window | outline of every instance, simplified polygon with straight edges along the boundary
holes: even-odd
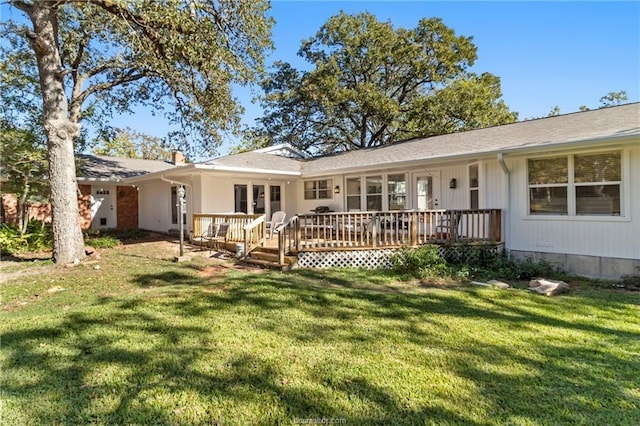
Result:
[[[332,199],[332,179],[327,179],[325,180],[304,181],[304,200],[325,199]]]
[[[392,175],[388,175],[387,181],[388,197],[388,202],[389,210],[398,210],[405,209],[407,200],[406,195],[406,179],[404,174],[396,174]]]
[[[468,171],[469,177],[469,189],[470,209],[479,209],[479,168],[477,164],[469,165]]]
[[[382,211],[382,176],[371,176],[366,178],[366,205],[367,211]]]
[[[361,208],[361,179],[358,177],[354,178],[348,178],[346,182],[347,182],[347,190],[346,194],[347,200],[347,207],[348,211],[359,211]]]
[[[574,155],[574,165],[576,209],[576,215],[620,215],[621,156],[619,152],[601,154],[579,155]]]
[[[621,152],[608,152],[596,154],[583,154],[558,157],[528,160],[529,208],[530,214],[535,215],[553,214],[558,215],[620,215],[621,163]]]

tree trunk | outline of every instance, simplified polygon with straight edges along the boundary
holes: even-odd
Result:
[[[63,81],[62,65],[58,45],[56,40],[57,8],[54,2],[36,1],[26,10],[33,24],[34,32],[30,37],[36,54],[43,99],[44,126],[48,141],[48,154],[52,212],[53,246],[53,260],[60,265],[84,258],[84,243],[79,219],[73,140],[79,133],[80,125],[70,121],[68,115],[68,102],[65,92]]]
[[[23,192],[17,199],[17,213],[18,225],[21,236],[26,233],[28,221],[28,212],[29,210],[27,205],[28,191],[28,185],[25,185],[25,188]]]

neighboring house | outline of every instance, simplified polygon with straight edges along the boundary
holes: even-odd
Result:
[[[521,122],[488,128],[406,141],[387,146],[308,159],[295,150],[283,145],[158,171],[121,180],[119,185],[134,185],[138,188],[139,228],[164,232],[177,227],[176,187],[182,184],[187,188],[187,228],[191,227],[193,213],[243,212],[269,215],[283,209],[288,216],[307,213],[322,204],[337,212],[451,209],[501,209],[502,239],[507,250],[514,256],[544,258],[559,264],[570,272],[606,278],[635,273],[640,265],[640,103],[626,105]]]

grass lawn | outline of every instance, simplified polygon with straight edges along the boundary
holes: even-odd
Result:
[[[395,282],[392,278],[359,271],[327,272],[260,273],[215,267],[212,259],[197,258],[187,263],[171,263],[172,255],[155,250],[153,244],[140,244],[104,250],[99,261],[70,268],[41,267],[41,272],[3,283],[0,311],[1,425],[87,424],[288,424],[318,419],[339,424],[385,424],[554,425],[559,424],[640,425],[640,294],[579,286],[567,295],[549,298],[519,289],[501,290],[467,286],[431,286]]]

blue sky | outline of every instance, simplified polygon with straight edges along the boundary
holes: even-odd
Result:
[[[303,69],[307,64],[296,55],[301,40],[311,37],[329,17],[343,10],[348,13],[368,11],[376,15],[379,20],[392,22],[395,27],[413,28],[422,17],[439,17],[459,35],[471,36],[478,49],[478,59],[471,70],[477,72],[491,72],[501,78],[503,98],[511,110],[518,111],[520,119],[547,115],[554,106],[559,106],[561,113],[576,112],[582,104],[597,109],[601,97],[612,91],[626,90],[630,103],[640,100],[640,2],[556,2],[534,1],[527,2],[427,1],[390,2],[386,1],[273,1],[271,12],[276,21],[273,33],[275,48],[268,61],[283,60]],[[238,94],[246,109],[244,120],[249,125],[261,114],[260,106],[251,104],[250,90],[238,90]]]
[[[422,17],[439,17],[459,35],[471,36],[478,49],[478,59],[472,69],[475,73],[489,72],[501,77],[504,100],[511,110],[519,112],[520,119],[547,115],[554,106],[559,106],[561,113],[575,112],[582,105],[597,109],[600,97],[612,91],[626,90],[630,102],[638,102],[640,98],[640,1],[610,2],[583,1],[579,2],[557,1],[504,2],[452,1],[441,2],[425,1],[370,1],[273,1],[271,13],[276,22],[273,32],[275,49],[267,59],[267,65],[276,60],[287,61],[300,68],[307,65],[296,55],[301,40],[311,37],[328,18],[342,10],[348,13],[368,11],[376,15],[379,20],[392,22],[395,27],[413,28]],[[164,137],[168,130],[163,120],[140,110],[134,117],[119,117],[115,125],[132,127],[136,130],[155,136]],[[250,125],[262,113],[258,105],[252,103],[251,89],[241,88],[236,91],[236,95],[246,110],[243,122]],[[220,148],[220,154],[225,154],[231,141]]]

